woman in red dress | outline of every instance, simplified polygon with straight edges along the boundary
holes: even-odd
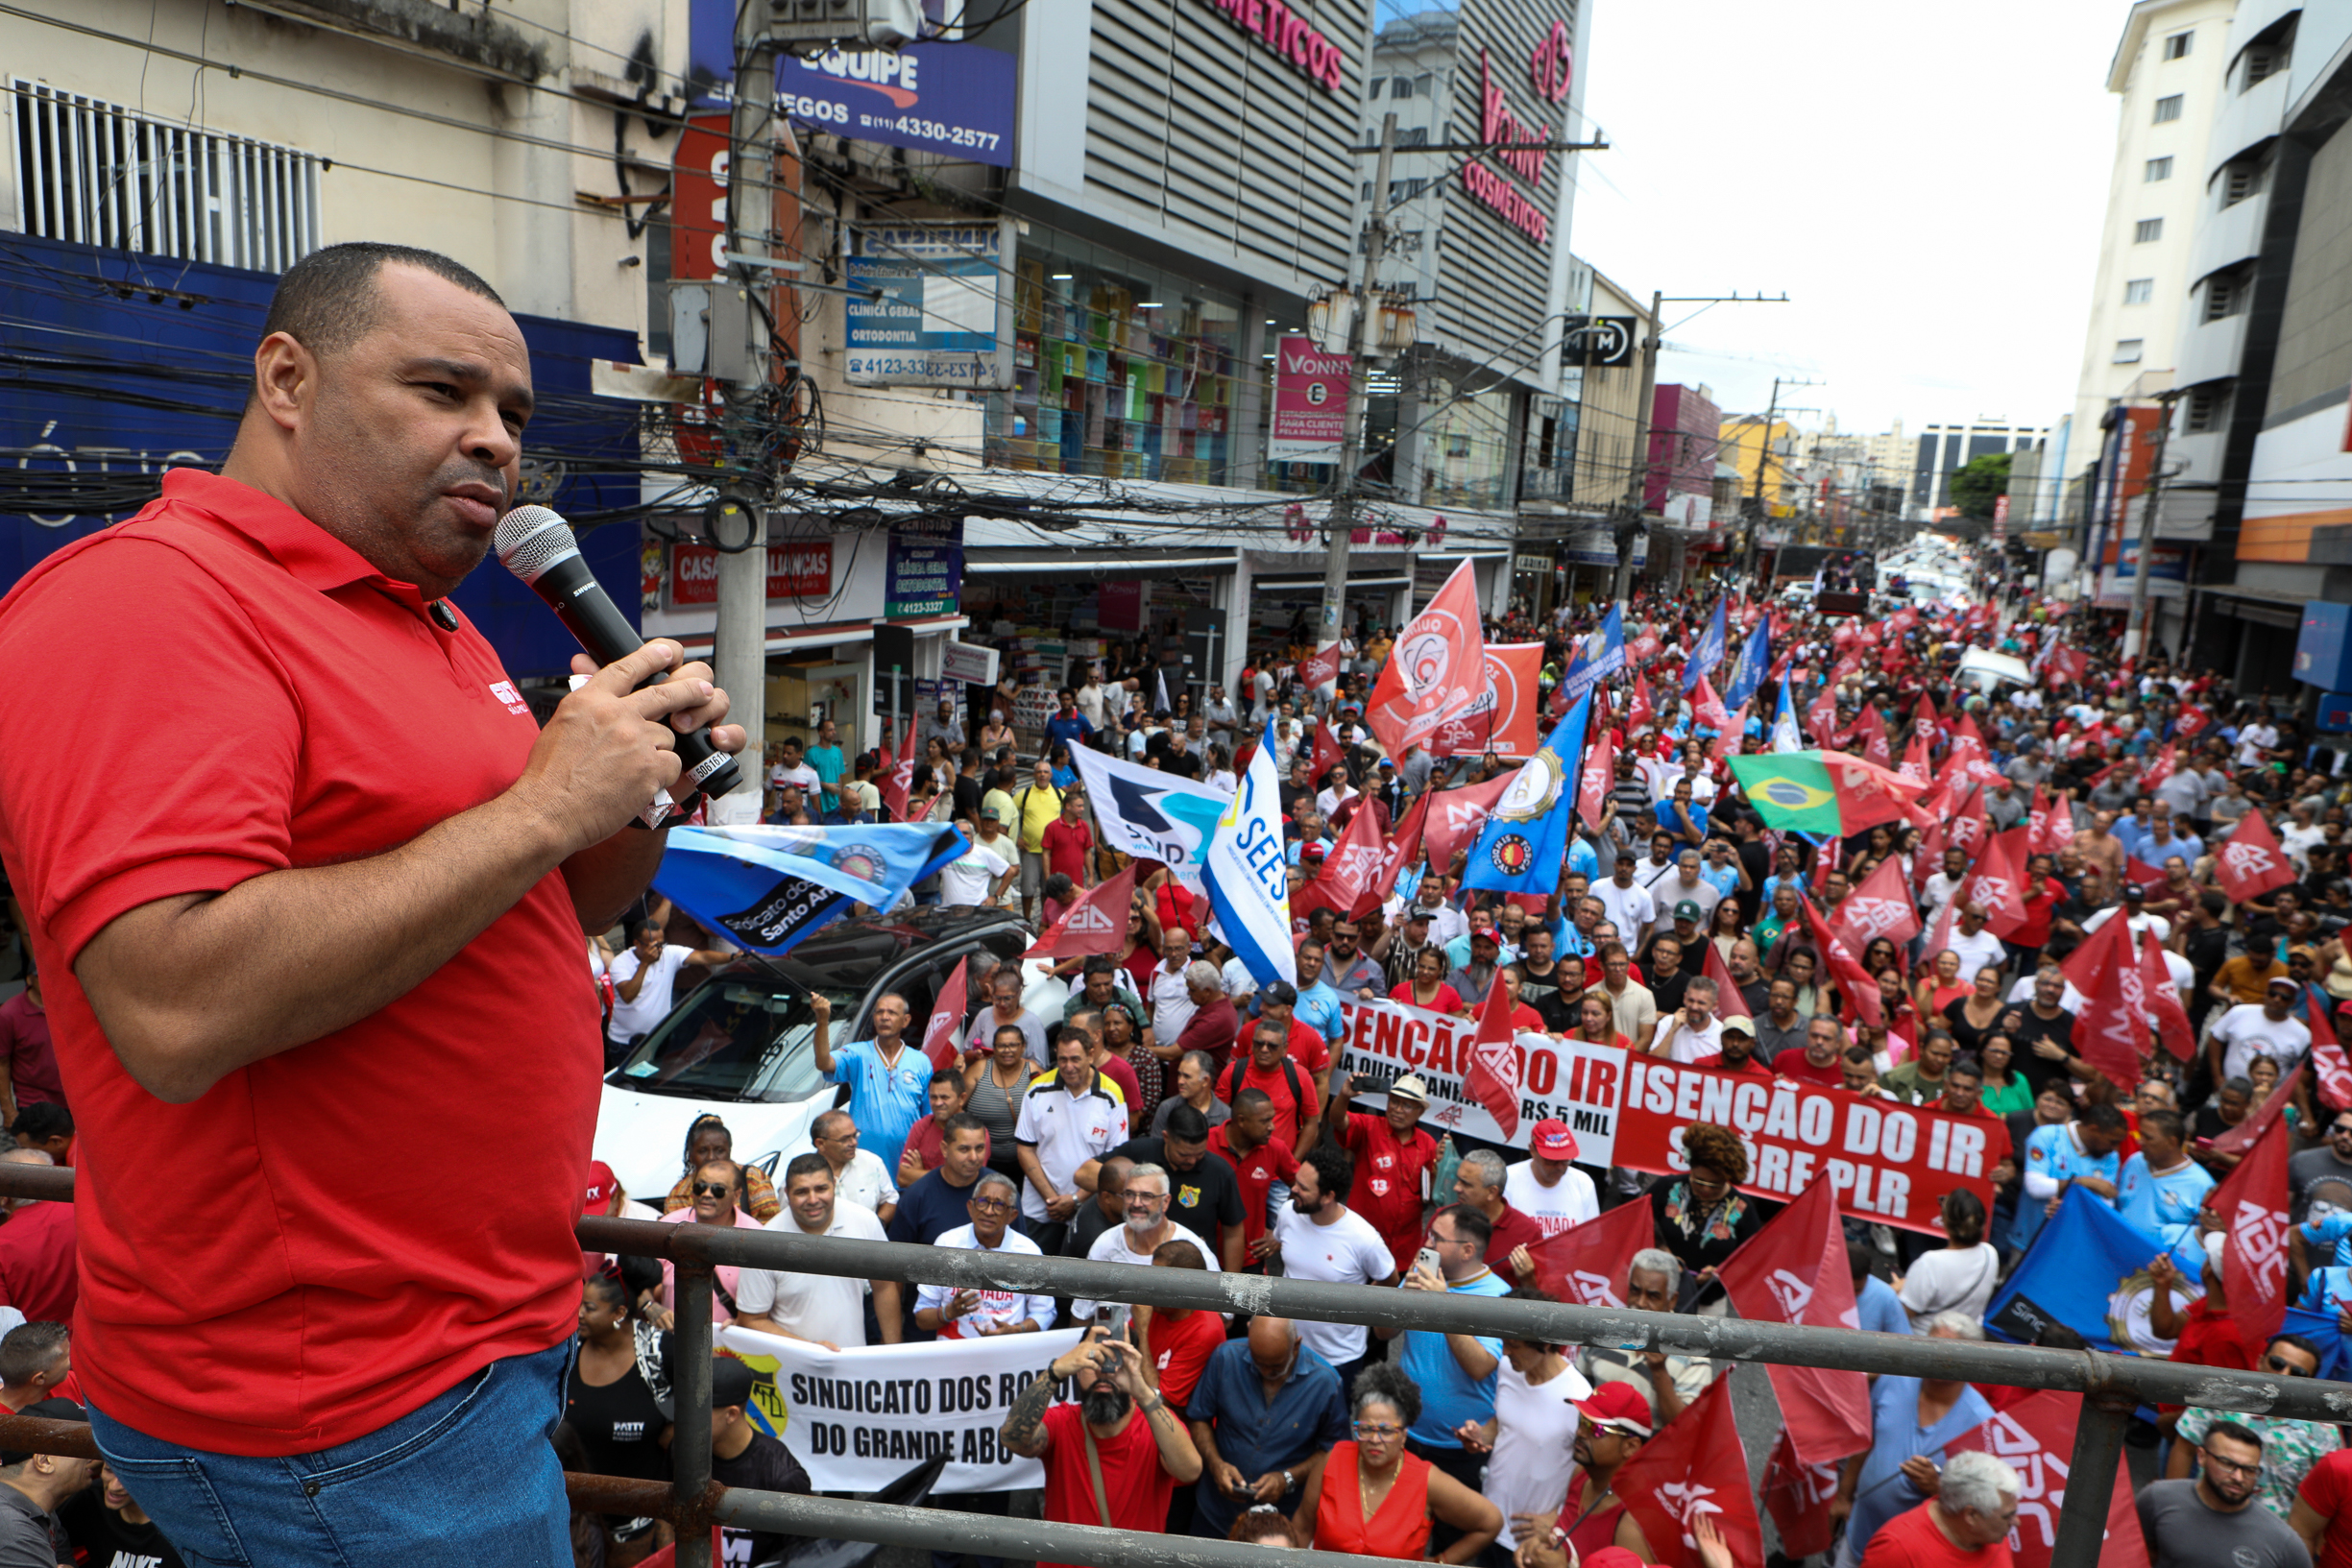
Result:
[[[1357,1375],[1352,1392],[1353,1438],[1335,1444],[1319,1475],[1309,1481],[1292,1527],[1297,1544],[1324,1551],[1421,1561],[1427,1555],[1433,1517],[1464,1532],[1436,1560],[1459,1565],[1475,1559],[1499,1532],[1502,1521],[1496,1506],[1405,1449],[1405,1433],[1420,1412],[1420,1394],[1413,1381],[1391,1363],[1377,1363]]]

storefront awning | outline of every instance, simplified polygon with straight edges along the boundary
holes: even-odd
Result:
[[[1182,556],[1123,557],[1097,555],[1057,556],[1030,550],[990,560],[968,550],[964,566],[965,575],[1034,575],[1078,573],[1097,577],[1128,577],[1154,573],[1226,571],[1234,569],[1237,558],[1231,553]]]
[[[1250,587],[1251,591],[1321,591],[1326,584],[1324,578],[1253,578]],[[1345,581],[1345,590],[1351,591],[1362,590],[1410,587],[1413,580],[1405,575],[1373,577],[1350,577]]]
[[[769,655],[846,644],[871,642],[875,624],[870,622],[769,628],[764,650]],[[894,621],[920,636],[931,636],[961,630],[971,623],[963,615],[921,620]],[[703,633],[685,635],[677,639],[691,655],[707,656],[714,642],[713,634]]]

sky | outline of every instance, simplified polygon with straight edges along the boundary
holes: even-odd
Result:
[[[1901,0],[1585,0],[1588,33],[1577,51],[1587,116],[1612,147],[1583,157],[1570,243],[1576,253],[1632,295],[1788,294],[1785,304],[1666,305],[1659,381],[1707,384],[1725,412],[1763,412],[1776,375],[1823,383],[1785,391],[1781,402],[1807,428],[1833,413],[1841,430],[1865,434],[1991,415],[2048,425],[2073,407],[2116,138],[2117,104],[2104,80],[2129,7],[2126,0],[1979,0],[1961,6]],[[1380,21],[1431,7],[1423,0],[1379,0]]]

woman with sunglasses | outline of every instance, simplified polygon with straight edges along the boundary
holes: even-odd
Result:
[[[1293,1524],[1296,1544],[1324,1551],[1421,1561],[1428,1557],[1433,1520],[1462,1532],[1434,1560],[1461,1565],[1477,1559],[1502,1528],[1500,1512],[1491,1502],[1406,1449],[1406,1431],[1421,1412],[1420,1389],[1394,1364],[1375,1363],[1357,1375],[1352,1391],[1352,1437],[1333,1445],[1320,1472],[1308,1481]]]
[[[664,1213],[676,1213],[693,1203],[692,1182],[694,1170],[711,1161],[732,1161],[732,1134],[719,1116],[708,1112],[694,1118],[686,1136],[682,1175],[664,1200]],[[755,1165],[742,1168],[741,1207],[762,1224],[782,1213],[782,1204],[765,1170]]]
[[[1682,1310],[1688,1311],[1704,1287],[1712,1287],[1717,1267],[1762,1224],[1754,1206],[1736,1191],[1748,1172],[1746,1152],[1734,1131],[1718,1125],[1699,1122],[1685,1128],[1684,1147],[1690,1169],[1682,1179],[1659,1182],[1651,1191],[1657,1246],[1674,1255],[1684,1265]]]

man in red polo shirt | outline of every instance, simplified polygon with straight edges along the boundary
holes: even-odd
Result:
[[[1389,1085],[1384,1112],[1377,1116],[1352,1112],[1347,1105],[1359,1077],[1336,1073],[1324,1118],[1324,1130],[1356,1157],[1346,1207],[1364,1217],[1388,1243],[1399,1273],[1411,1267],[1423,1239],[1424,1178],[1438,1157],[1437,1140],[1418,1123],[1428,1103],[1427,1086],[1418,1074],[1406,1073]]]
[[[190,1557],[408,1567],[426,1560],[539,1567],[567,1557],[567,1504],[546,1432],[554,1419],[579,1297],[578,1215],[599,1096],[599,1021],[581,933],[612,925],[643,892],[665,836],[626,827],[679,773],[676,732],[725,717],[709,671],[661,640],[586,679],[541,730],[489,643],[446,598],[482,559],[516,487],[533,391],[524,338],[489,285],[446,256],[364,244],[317,251],[279,279],[234,445],[219,475],[178,469],[138,517],[51,553],[0,604],[0,649],[22,670],[72,654],[76,691],[157,696],[73,704],[73,746],[109,763],[106,788],[58,787],[56,691],[28,679],[0,691],[0,852],[28,913],[63,1082],[78,1123],[80,1294],[72,1330],[99,1446],[136,1481],[141,1505]],[[487,1147],[497,1150],[499,1202],[451,1207],[447,1181]],[[207,1184],[204,1224],[158,1199],[195,1170]]]

